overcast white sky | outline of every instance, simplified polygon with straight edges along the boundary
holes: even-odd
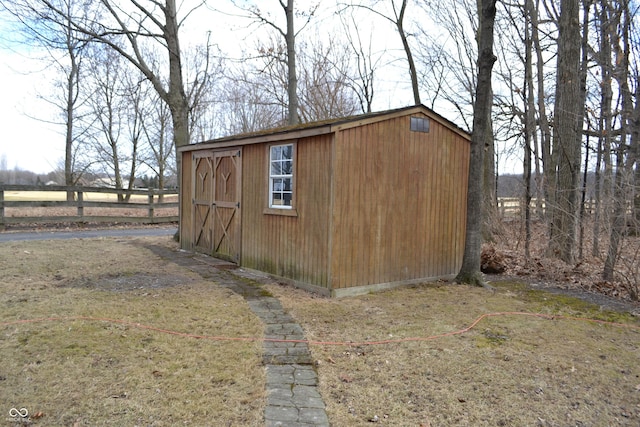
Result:
[[[0,166],[14,167],[39,173],[50,172],[60,165],[64,157],[64,138],[62,126],[51,124],[56,120],[54,108],[41,98],[52,90],[49,76],[53,76],[52,71],[43,70],[44,63],[29,59],[28,55],[19,53],[24,47],[11,44],[7,37],[12,37],[6,29],[7,23],[0,20],[0,80],[2,84],[2,95],[0,99]],[[207,29],[213,30],[213,42],[219,44],[227,52],[240,52],[241,46],[245,48],[252,46],[252,42],[242,38],[242,28],[247,22],[201,9],[197,13],[189,17],[186,28],[188,32],[182,34],[183,38],[194,37],[204,37]],[[400,99],[410,100],[411,94],[407,92],[408,98],[398,92],[399,87],[391,87],[386,94],[378,88],[377,100],[379,109],[404,106]],[[392,27],[383,26],[377,27],[375,37],[387,42],[398,37]],[[263,1],[259,3],[263,10],[270,6],[275,7],[273,16],[279,18],[282,13],[276,0]],[[315,17],[324,21],[323,27],[330,32],[326,20],[332,19],[333,12],[321,13]],[[306,3],[314,3],[310,0],[299,0],[295,7],[304,8]],[[229,11],[228,2],[213,2],[213,6],[226,5]],[[384,36],[383,28],[389,31],[388,37]],[[408,82],[402,82],[402,86],[408,87]],[[323,6],[333,3],[324,1]]]
[[[52,71],[43,69],[46,65],[19,53],[24,47],[10,45],[2,34],[6,34],[6,24],[0,18],[0,81],[2,85],[0,100],[0,167],[5,165],[11,169],[15,167],[39,173],[50,172],[60,165],[64,157],[64,139],[62,126],[46,122],[56,122],[55,109],[40,97],[52,91]],[[202,9],[187,20],[187,33],[183,33],[183,49],[191,37],[204,38],[207,30],[212,30],[212,41],[220,45],[223,51],[239,53],[241,49],[253,46],[253,42],[242,37],[244,23],[230,17]],[[384,74],[376,77],[384,85],[376,88],[375,110],[401,107],[411,104],[412,97],[404,61],[396,61]],[[361,22],[363,33],[367,33],[366,25],[373,26],[376,48],[402,54],[398,35],[393,27],[386,21],[377,21],[370,17],[366,22]],[[333,22],[333,9],[327,12],[320,11],[314,20],[320,21],[319,27],[326,33],[340,30]],[[275,16],[279,18],[282,13],[276,0],[261,0],[259,4],[264,8],[268,6],[275,7]],[[298,0],[296,6],[301,8],[312,0]],[[324,0],[322,5],[327,7],[334,2]],[[211,4],[221,5],[229,3],[216,1]],[[305,30],[311,32],[321,31],[310,28]],[[441,115],[448,116],[447,112],[440,110]]]
[[[45,173],[53,170],[64,155],[64,140],[58,128],[42,120],[52,120],[53,113],[49,105],[43,100],[38,97],[38,89],[48,90],[48,80],[46,71],[41,70],[42,64],[34,63],[26,58],[14,52],[0,49],[0,80],[2,87],[0,102],[0,161],[5,162],[8,168],[16,167],[40,173]]]

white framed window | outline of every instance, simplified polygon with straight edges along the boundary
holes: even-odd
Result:
[[[285,144],[283,145],[274,145],[270,147],[269,154],[269,208],[278,209],[293,209],[294,193],[293,189],[294,179],[294,144]]]

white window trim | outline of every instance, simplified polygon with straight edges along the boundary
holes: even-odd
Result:
[[[269,175],[268,184],[268,204],[267,213],[280,213],[290,215],[289,212],[295,209],[295,177],[296,169],[295,171],[296,143],[286,143],[284,144],[277,144],[269,145],[268,150],[268,171]],[[292,152],[291,156],[292,166],[292,170],[291,174],[277,175],[272,175],[271,171],[272,161],[272,149],[275,147],[284,147],[286,146],[292,146]],[[291,178],[291,205],[281,205],[273,204],[274,197],[273,186],[273,180],[283,178]]]

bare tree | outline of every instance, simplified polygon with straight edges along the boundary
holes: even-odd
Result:
[[[464,128],[470,131],[472,129],[473,107],[475,103],[478,54],[477,50],[478,18],[477,2],[473,0],[451,0],[445,7],[431,8],[431,17],[441,32],[441,41],[430,36],[427,29],[423,29],[421,36],[425,41],[425,48],[431,51],[433,45],[442,46],[433,58],[422,59],[422,63],[426,65],[435,64],[437,68],[432,72],[425,71],[426,76],[433,81],[427,85],[438,88],[440,100],[449,105],[457,114],[457,119],[462,123]]]
[[[208,122],[207,116],[213,112],[217,100],[216,95],[223,89],[220,83],[223,78],[225,66],[221,54],[216,46],[212,45],[210,31],[205,44],[196,46],[194,50],[185,52],[185,68],[187,95],[189,102],[189,133],[196,142],[211,138],[215,133],[215,125]]]
[[[408,40],[408,34],[405,29],[405,18],[409,0],[402,0],[398,6],[395,0],[373,0],[368,4],[351,3],[349,6],[365,9],[374,14],[386,20],[392,24],[398,32],[408,64],[410,78],[414,101],[416,105],[421,103],[420,93],[418,79],[418,75],[411,47]],[[391,8],[391,16],[387,15],[379,9],[384,4],[389,4]]]
[[[578,183],[581,160],[581,148],[582,126],[584,114],[584,104],[580,85],[581,43],[579,7],[579,0],[562,0],[559,24],[557,79],[554,112],[553,151],[552,155],[556,173],[554,199],[548,202],[552,210],[552,216],[549,245],[551,252],[567,263],[573,263],[575,259],[574,249],[576,245],[576,217],[578,205]]]
[[[285,49],[286,55],[278,55],[277,60],[283,62],[286,66],[287,110],[288,108],[287,120],[289,125],[294,125],[299,123],[298,108],[298,82],[296,62],[296,39],[298,35],[307,25],[311,20],[317,9],[318,5],[313,6],[307,11],[296,11],[294,3],[294,0],[278,0],[286,19],[284,28],[277,23],[277,20],[268,13],[263,11],[256,5],[241,5],[239,1],[232,0],[234,4],[245,13],[245,17],[250,19],[259,25],[266,25],[271,28],[284,39],[286,48]],[[295,28],[294,16],[302,16],[306,20],[302,26],[297,30]],[[269,50],[264,50],[263,54],[269,53]]]
[[[175,177],[176,171],[171,169],[175,162],[172,138],[172,127],[171,114],[166,104],[159,99],[156,93],[155,97],[150,94],[142,98],[148,100],[142,108],[140,116],[141,122],[141,129],[144,136],[145,143],[140,151],[141,159],[141,163],[151,169],[157,178],[158,188],[162,189],[168,187],[168,178],[172,173]]]
[[[423,30],[422,36],[426,41],[426,47],[421,51],[424,65],[428,66],[432,64],[436,67],[435,71],[425,70],[425,76],[429,87],[437,89],[439,100],[450,104],[456,111],[468,130],[474,126],[468,119],[475,116],[474,106],[476,101],[478,72],[477,68],[479,27],[479,3],[467,0],[452,0],[449,7],[438,8],[430,17],[445,30],[443,36],[441,32],[439,37],[447,42],[443,44],[429,35],[435,31]],[[499,231],[496,188],[496,153],[493,124],[495,117],[487,117],[488,130],[484,135],[484,145],[483,184],[482,190],[483,198],[483,218],[482,233],[486,241],[494,240],[494,234]],[[508,81],[515,81],[514,76],[510,75]],[[486,110],[492,115],[492,109]],[[512,128],[512,122],[506,124]],[[495,97],[491,94],[492,103]]]
[[[247,132],[288,124],[287,86],[286,47],[280,43],[278,35],[272,33],[270,38],[263,38],[257,49],[258,55],[251,61],[246,62],[228,77],[233,83],[225,87],[222,92],[228,104],[227,118],[234,117],[227,128],[232,132]],[[351,115],[358,111],[358,101],[348,76],[351,63],[347,47],[330,40],[326,42],[317,41],[298,43],[297,64],[300,83],[298,101],[298,119],[303,122],[315,121]]]
[[[339,14],[344,34],[353,56],[353,63],[348,70],[343,70],[345,73],[344,77],[358,98],[362,113],[370,113],[372,110],[372,105],[375,92],[375,79],[376,73],[382,62],[382,58],[386,52],[384,51],[374,53],[373,50],[372,30],[369,34],[368,41],[365,42],[362,35],[358,29],[356,19],[353,14],[348,14],[346,9]],[[335,67],[339,70],[342,68]]]
[[[309,122],[353,115],[358,109],[358,103],[349,81],[346,77],[350,63],[348,50],[331,39],[325,44],[319,41],[304,44],[300,45],[300,58],[299,65],[301,81],[299,101],[300,118],[302,122]]]
[[[631,128],[631,141],[632,145],[631,149],[635,156],[636,165],[633,180],[633,225],[635,235],[640,235],[640,71],[638,68],[638,64],[635,64],[635,68],[633,78],[635,82],[635,107],[633,112]],[[635,40],[636,45],[635,50],[637,51],[640,40]]]
[[[284,111],[286,110],[283,99],[276,98],[278,94],[283,92],[276,87],[282,88],[286,83],[282,81],[274,83],[271,80],[272,73],[266,73],[267,69],[260,69],[255,75],[246,69],[241,69],[226,78],[221,97],[225,106],[222,113],[222,125],[225,135],[252,132],[286,124]]]
[[[479,285],[485,285],[480,269],[481,246],[483,242],[482,231],[482,201],[484,150],[486,135],[491,129],[489,122],[491,114],[492,98],[492,88],[491,79],[493,66],[496,60],[493,50],[494,24],[496,13],[496,0],[478,0],[478,72],[474,110],[467,198],[467,220],[465,249],[461,268],[456,278],[457,282]]]
[[[609,241],[609,246],[603,270],[603,280],[613,280],[614,272],[616,265],[621,241],[626,225],[628,197],[634,164],[636,163],[636,154],[634,144],[637,144],[637,130],[632,126],[634,108],[633,103],[633,96],[629,86],[629,67],[631,51],[631,22],[633,18],[627,0],[618,4],[619,9],[617,14],[620,18],[619,32],[614,33],[613,45],[615,49],[615,66],[613,70],[613,76],[617,82],[621,95],[622,109],[620,138],[616,152],[616,165],[614,189],[614,204],[613,219]]]
[[[615,20],[611,12],[610,1],[603,0],[599,4],[600,8],[597,12],[597,18],[600,43],[597,58],[600,68],[601,75],[600,84],[600,103],[599,108],[600,114],[598,122],[598,146],[596,154],[597,158],[595,172],[595,214],[593,228],[592,256],[600,256],[599,241],[602,213],[602,199],[608,199],[612,170],[610,158],[613,124],[612,101],[613,97],[612,82],[612,55],[611,48],[613,27],[615,28]],[[604,177],[604,184],[601,178],[601,166],[603,162],[605,166]]]
[[[88,23],[73,17],[69,20],[72,29],[83,34],[93,42],[98,42],[109,46],[134,66],[149,80],[161,99],[167,104],[171,112],[174,145],[175,149],[190,142],[189,127],[189,100],[186,94],[182,65],[183,57],[180,44],[179,31],[186,18],[203,4],[198,4],[179,17],[177,5],[175,0],[156,1],[152,0],[121,2],[110,0],[102,0],[91,5],[97,9],[96,18]],[[53,22],[64,22],[65,14],[52,0],[25,0],[36,1],[47,11],[49,20]],[[161,49],[166,55],[166,61],[154,63],[156,57],[152,53],[156,49]],[[176,156],[177,166],[180,170],[179,157]]]
[[[23,43],[32,44],[44,49],[47,53],[46,62],[51,62],[62,76],[59,86],[60,91],[53,97],[42,97],[60,111],[64,130],[65,149],[64,166],[64,183],[69,186],[76,185],[87,165],[85,162],[80,161],[81,151],[77,144],[81,130],[77,129],[78,111],[84,101],[81,89],[82,65],[87,44],[86,38],[74,28],[73,19],[83,22],[88,20],[89,8],[82,2],[70,0],[51,0],[59,12],[57,17],[53,20],[49,10],[40,8],[38,3],[27,0],[16,0],[10,1],[0,0],[0,7],[13,15],[20,22],[24,39]],[[72,201],[74,192],[69,192],[66,197]]]
[[[135,69],[126,71],[128,64],[114,50],[102,45],[95,45],[91,57],[91,75],[90,80],[93,92],[91,99],[92,118],[90,126],[96,130],[92,134],[94,151],[97,157],[97,163],[114,181],[115,189],[132,189],[139,164],[139,149],[141,145],[143,112],[142,107],[144,94],[141,89],[143,78]],[[122,193],[118,195],[118,201],[128,201],[131,195]]]

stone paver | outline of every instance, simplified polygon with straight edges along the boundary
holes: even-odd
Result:
[[[253,313],[260,318],[265,325],[263,349],[263,362],[266,372],[267,403],[264,418],[266,427],[287,426],[329,426],[324,402],[317,388],[318,378],[314,368],[303,328],[283,308],[279,300],[266,294],[252,275],[241,270],[236,270],[234,265],[205,256],[184,251],[175,252],[158,246],[149,246],[151,250],[158,255],[177,264],[190,269],[205,278],[212,280],[244,297]]]

